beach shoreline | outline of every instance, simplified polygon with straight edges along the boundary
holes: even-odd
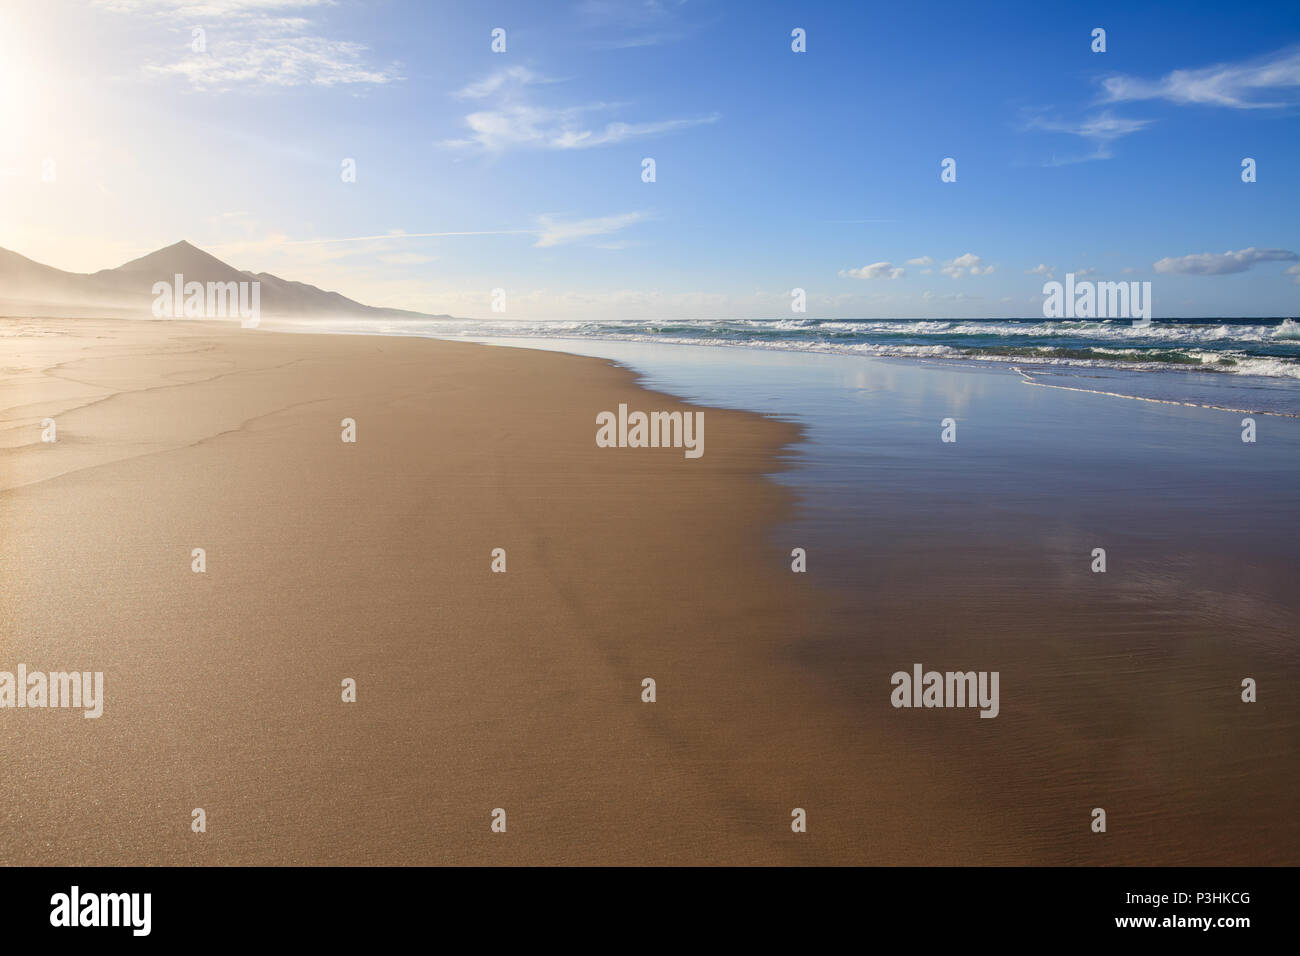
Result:
[[[1257,643],[1223,643],[1215,619],[1192,631],[1171,604],[1173,585],[1205,576],[1194,567],[1177,580],[1080,575],[1057,548],[1068,529],[1010,522],[997,489],[1011,489],[995,446],[958,464],[940,459],[939,424],[952,394],[1067,423],[1083,403],[1110,400],[919,368],[864,376],[852,388],[884,404],[867,408],[871,473],[831,460],[855,435],[819,432],[773,416],[675,398],[641,371],[606,359],[415,337],[281,334],[213,323],[38,320],[0,323],[9,351],[3,450],[4,654],[0,667],[104,672],[103,717],[40,709],[0,711],[0,733],[16,769],[0,782],[0,855],[7,864],[1078,864],[1294,863],[1295,704],[1235,701],[1238,670],[1249,668],[1280,689],[1296,675],[1295,653],[1277,648],[1293,607],[1274,601],[1249,623]],[[890,673],[924,666],[1001,671],[1001,713],[891,708]],[[620,409],[704,414],[704,455],[692,460],[679,448],[598,448],[596,415]],[[810,468],[816,482],[840,474],[864,511],[837,524],[795,470]],[[1115,426],[1201,429],[1197,410],[1149,408],[1133,421],[1098,412],[1097,443]],[[1188,644],[1162,645],[1150,622],[1165,620]],[[1096,804],[1117,820],[1105,836],[1088,828]],[[979,417],[965,410],[960,426],[980,450]],[[791,573],[793,547],[809,550],[809,573]],[[1133,505],[1109,521],[1114,536],[1135,519]],[[1013,446],[1024,469],[1046,452]],[[1033,503],[1037,472],[1013,489]],[[44,418],[57,422],[57,442],[40,442]],[[496,808],[507,811],[507,833],[490,830]],[[807,833],[790,829],[794,809],[807,812]],[[208,831],[192,832],[191,811],[202,807]],[[356,680],[356,703],[341,700],[343,679]],[[492,572],[496,547],[506,549],[507,572]],[[960,478],[976,503],[951,501]],[[644,678],[655,679],[656,701],[643,702]]]

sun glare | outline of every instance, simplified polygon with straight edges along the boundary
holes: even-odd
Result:
[[[14,149],[25,151],[36,147],[31,141],[33,135],[32,120],[35,110],[34,100],[41,85],[31,74],[32,53],[27,38],[30,31],[25,28],[26,19],[20,10],[0,3],[0,127]]]

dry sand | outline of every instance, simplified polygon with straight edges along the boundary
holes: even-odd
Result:
[[[76,711],[1,711],[0,858],[9,863],[407,863],[786,860],[803,858],[786,822],[792,807],[811,797],[772,754],[762,728],[780,703],[785,678],[755,651],[782,639],[797,617],[799,590],[762,533],[788,504],[782,491],[758,478],[796,430],[749,414],[708,410],[705,456],[690,461],[677,449],[598,449],[594,416],[625,401],[634,409],[686,409],[680,402],[639,390],[630,372],[590,359],[415,339],[280,335],[210,323],[5,322],[2,668],[103,670],[107,687],[103,718],[87,721]],[[491,834],[489,813],[506,808],[507,835]],[[57,419],[57,443],[39,442],[42,418]],[[508,572],[490,573],[490,551],[506,548]],[[207,811],[207,834],[191,833],[192,808]],[[658,702],[641,702],[642,678],[657,680]],[[358,703],[342,703],[340,682],[357,680]],[[340,421],[357,420],[357,443],[342,443]],[[206,549],[206,573],[191,572],[192,548]]]
[[[1294,850],[1205,837],[1205,820],[1189,820],[1197,850],[1182,854],[1170,840],[1102,840],[1086,830],[1095,779],[1036,788],[1047,751],[1068,767],[1066,728],[1043,721],[979,721],[973,711],[943,713],[944,723],[891,720],[887,669],[913,660],[904,625],[870,621],[881,669],[836,673],[828,632],[849,643],[856,636],[807,576],[789,573],[789,546],[774,535],[794,500],[765,478],[798,435],[794,426],[742,412],[707,409],[705,456],[688,461],[678,449],[597,449],[594,416],[604,409],[687,410],[673,398],[640,389],[632,373],[597,359],[411,338],[287,335],[197,322],[5,321],[0,480],[0,669],[103,670],[107,700],[97,721],[70,710],[0,710],[0,862],[12,864],[279,864],[1281,862]],[[1196,755],[1163,784],[1194,790]],[[791,833],[792,808],[808,810],[809,833]],[[508,573],[490,572],[490,551],[507,549]],[[57,419],[57,443],[39,441],[43,418]],[[642,678],[657,680],[658,702],[641,702]],[[341,419],[356,419],[357,443],[341,442]],[[191,572],[191,549],[206,548],[206,573]],[[341,702],[342,679],[357,680],[358,702]],[[507,810],[507,833],[490,832],[490,813]],[[191,833],[191,810],[206,810],[207,833]],[[1103,727],[1098,732],[1121,739],[1134,729]]]

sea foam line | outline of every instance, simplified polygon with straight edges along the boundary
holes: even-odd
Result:
[[[1294,413],[1246,409],[1201,403],[1189,402],[1132,395],[1101,390],[1038,382],[1032,379],[1027,373],[1017,366],[1011,366],[1021,377],[1022,383],[1033,386],[1051,388],[1153,403],[1224,411],[1238,414],[1257,415],[1261,414],[1281,417],[1300,418],[1300,414]]]

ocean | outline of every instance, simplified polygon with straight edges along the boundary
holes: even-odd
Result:
[[[311,324],[312,330],[477,339],[528,339],[538,342],[572,342],[576,351],[591,351],[578,343],[649,343],[828,354],[949,364],[973,362],[1000,368],[1030,384],[1240,412],[1300,417],[1300,323],[1293,318],[1201,319],[1162,319],[1140,328],[1125,320],[956,319],[940,320],[830,320],[793,318],[730,320],[583,320],[454,319],[366,322],[343,320]]]

